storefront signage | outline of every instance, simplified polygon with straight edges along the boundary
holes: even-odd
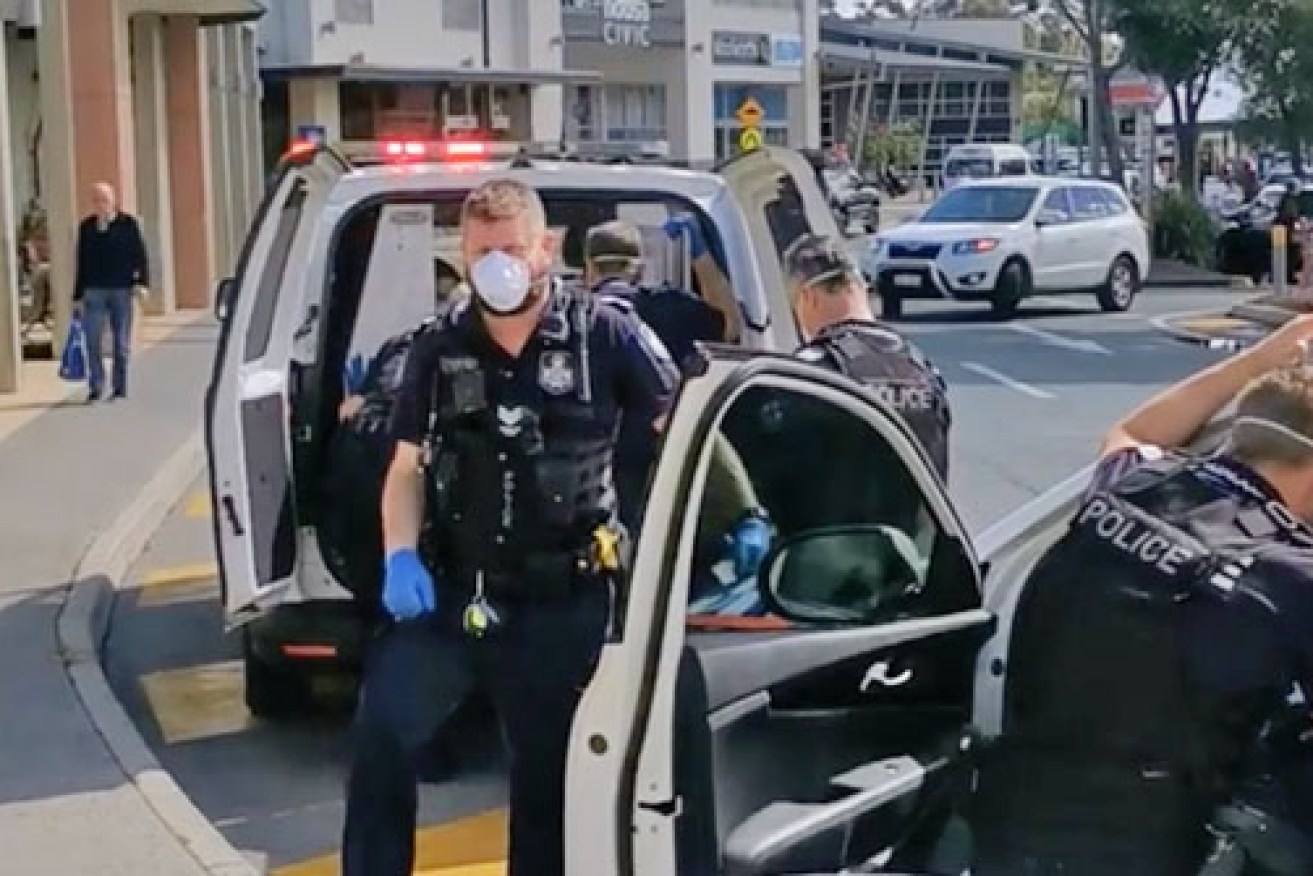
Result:
[[[787,34],[776,34],[771,36],[771,51],[770,62],[773,66],[797,68],[803,66],[803,43],[800,36]]]
[[[651,10],[648,0],[603,0],[602,9],[602,36],[605,44],[615,46],[627,46],[647,48],[652,47],[651,22]]]
[[[712,37],[712,57],[714,63],[721,64],[758,66],[770,64],[771,54],[771,39],[769,35],[726,31],[714,31]]]

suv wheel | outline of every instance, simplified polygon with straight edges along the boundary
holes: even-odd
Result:
[[[1129,309],[1140,288],[1140,280],[1136,264],[1131,258],[1123,254],[1118,256],[1110,267],[1106,281],[1097,294],[1098,303],[1104,312],[1123,312]]]
[[[248,632],[243,638],[243,656],[246,705],[251,714],[258,718],[284,718],[303,714],[312,703],[310,679],[304,674],[287,665],[264,660],[254,651]]]
[[[1031,293],[1031,281],[1028,269],[1023,262],[1014,259],[1005,264],[1001,270],[995,286],[991,301],[992,313],[998,319],[1011,319],[1016,313],[1022,300]]]

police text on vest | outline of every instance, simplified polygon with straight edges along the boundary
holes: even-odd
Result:
[[[1139,520],[1130,516],[1102,497],[1094,497],[1083,509],[1078,519],[1078,523],[1092,530],[1097,536],[1138,561],[1156,568],[1164,574],[1174,575],[1179,573],[1181,563],[1195,558],[1193,551],[1156,533]]]

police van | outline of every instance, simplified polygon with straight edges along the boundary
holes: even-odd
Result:
[[[285,156],[252,225],[233,277],[221,282],[214,304],[223,329],[206,401],[206,431],[224,614],[229,627],[242,633],[248,705],[258,716],[297,712],[316,669],[354,664],[363,632],[351,585],[330,562],[327,489],[335,476],[326,454],[336,429],[348,362],[368,362],[386,339],[416,327],[435,310],[435,298],[457,284],[462,273],[457,236],[461,201],[472,188],[493,177],[513,177],[534,186],[545,202],[548,224],[565,234],[558,270],[566,275],[580,271],[586,230],[600,222],[623,217],[640,226],[649,245],[648,282],[698,290],[684,245],[673,246],[661,228],[673,215],[692,215],[730,283],[743,317],[742,347],[792,351],[799,340],[784,288],[780,255],[800,233],[838,234],[806,159],[788,150],[765,148],[732,161],[714,173],[654,164],[601,164],[464,141],[448,143],[388,142],[369,155],[349,157],[331,146],[298,143]]]

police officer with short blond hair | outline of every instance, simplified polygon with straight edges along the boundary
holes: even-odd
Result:
[[[416,773],[427,744],[476,684],[486,687],[501,717],[509,750],[510,876],[562,876],[565,761],[575,706],[589,682],[611,620],[620,557],[613,464],[616,431],[622,419],[657,431],[673,395],[676,373],[662,344],[633,314],[562,286],[550,273],[557,247],[536,192],[515,180],[492,180],[469,194],[462,212],[462,257],[473,296],[418,336],[408,356],[391,426],[397,447],[383,488],[382,513],[386,555],[382,604],[392,623],[367,652],[348,795],[343,857],[344,876],[410,876],[414,861]]]

